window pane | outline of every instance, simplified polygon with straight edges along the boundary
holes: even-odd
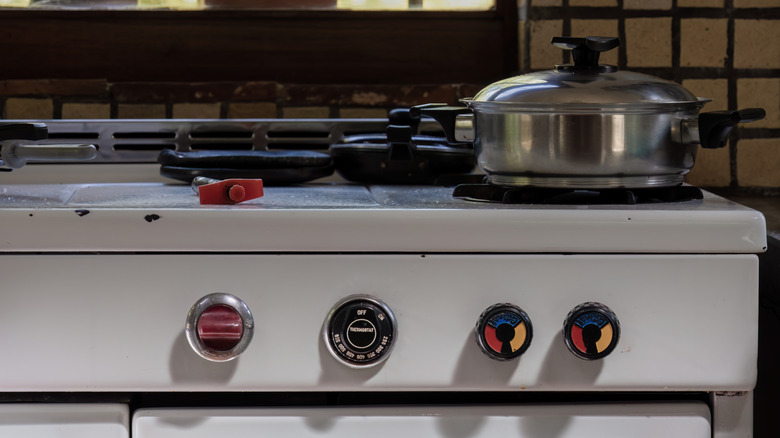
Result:
[[[409,9],[409,0],[338,0],[337,7],[340,9],[369,10],[390,10]]]
[[[488,10],[494,6],[494,0],[422,0],[422,8],[428,10]]]
[[[184,10],[218,8],[241,9],[325,9],[370,10],[488,10],[494,6],[496,0],[0,0],[0,8],[74,9],[155,9]]]
[[[139,9],[175,9],[179,10],[204,9],[204,0],[137,0],[137,5]]]

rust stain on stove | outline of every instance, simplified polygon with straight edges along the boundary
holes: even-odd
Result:
[[[744,396],[748,394],[748,392],[744,391],[716,391],[715,394],[716,396],[727,397],[740,397]]]
[[[156,214],[149,214],[144,217],[145,220],[150,223],[154,221],[158,220],[162,217]]]
[[[75,210],[75,212],[78,216],[83,217],[90,213],[90,211],[86,209],[77,209],[79,210]]]

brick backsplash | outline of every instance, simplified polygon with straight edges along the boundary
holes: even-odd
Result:
[[[221,117],[221,104],[216,102],[210,103],[192,103],[186,102],[184,103],[174,103],[172,109],[172,117],[179,119],[217,119]]]
[[[276,102],[231,102],[228,106],[228,111],[227,118],[276,118],[278,115],[278,108]]]
[[[563,58],[560,50],[554,47],[549,43],[552,37],[563,34],[563,20],[534,20],[529,23],[530,40],[527,38],[524,40],[529,41],[529,47],[525,48],[530,60],[530,66],[532,70],[548,69],[557,64],[561,63]]]
[[[680,7],[710,8],[722,8],[726,5],[724,0],[677,0],[677,6]]]
[[[755,19],[737,19],[735,22],[734,63],[735,68],[761,68],[780,69],[780,25],[778,20]]]
[[[331,112],[329,107],[325,106],[312,106],[294,107],[285,107],[282,112],[282,116],[285,118],[297,118],[301,119],[324,118],[331,117]]]
[[[728,79],[686,79],[682,81],[682,85],[693,93],[698,97],[712,99],[704,105],[704,111],[728,110]]]
[[[629,18],[625,20],[625,44],[627,55],[627,66],[632,67],[666,67],[672,65],[672,19],[668,17],[651,18]]]
[[[671,9],[673,3],[672,0],[623,0],[623,5],[624,9]]]
[[[54,117],[54,101],[50,98],[11,97],[5,100],[4,109],[4,117],[10,119],[49,119]]]
[[[689,18],[681,20],[681,37],[680,66],[685,67],[724,67],[728,50],[728,19]]]
[[[124,119],[162,119],[166,118],[166,106],[163,104],[117,104],[117,118]]]
[[[726,149],[701,150],[687,182],[706,187],[780,188],[780,0],[520,0],[519,56],[521,72],[549,69],[567,60],[569,56],[550,44],[550,39],[556,35],[593,36],[620,36],[622,44],[618,49],[602,55],[601,62],[679,82],[698,96],[712,99],[702,111],[711,111],[760,106],[767,110],[767,118],[761,122],[743,125],[735,130]],[[263,81],[188,83],[111,82],[99,79],[49,79],[0,81],[0,114],[7,119],[94,118],[258,118],[381,117],[391,108],[430,102],[456,103],[460,98],[471,97],[487,84],[330,85],[292,84]]]
[[[762,139],[744,139],[740,141],[738,150],[737,171],[737,178],[740,186],[745,187],[754,187],[775,188],[780,187],[780,149],[778,145],[777,139],[772,139],[764,138]]]
[[[620,36],[621,47],[601,57],[602,63],[618,65],[620,69],[635,70],[678,82],[698,96],[712,99],[702,111],[732,110],[750,107],[763,107],[767,112],[766,120],[742,125],[733,131],[726,148],[717,150],[699,150],[694,168],[686,179],[692,184],[708,187],[780,188],[780,63],[780,0],[559,0],[525,0],[524,20],[521,24],[520,70],[527,71],[549,68],[551,63],[563,57],[549,44],[549,37],[555,34],[578,36]]]
[[[61,117],[64,119],[102,119],[111,118],[111,109],[110,104],[106,103],[63,103]]]
[[[780,78],[739,78],[737,81],[737,99],[738,107],[761,107],[767,109],[767,118],[753,123],[750,127],[757,128],[761,127],[772,128],[780,128]]]

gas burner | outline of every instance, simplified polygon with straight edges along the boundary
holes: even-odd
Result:
[[[488,184],[462,184],[455,187],[452,197],[475,201],[514,204],[588,205],[596,205],[613,204],[628,205],[671,202],[679,202],[702,199],[702,191],[696,187],[686,186],[662,187],[658,188],[614,189],[590,189],[586,190],[531,187],[507,187]]]

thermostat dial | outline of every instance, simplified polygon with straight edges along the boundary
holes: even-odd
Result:
[[[345,365],[355,368],[362,368],[374,366],[387,359],[394,345],[397,334],[397,324],[392,311],[386,304],[376,298],[366,295],[353,295],[342,300],[333,307],[326,319],[323,330],[324,341],[331,354],[339,361]]]

